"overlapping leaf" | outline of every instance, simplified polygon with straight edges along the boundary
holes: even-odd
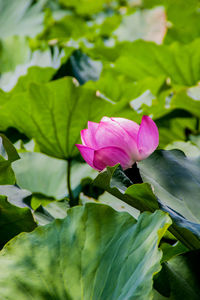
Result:
[[[34,1],[30,0],[17,0],[19,1],[11,0],[6,1],[2,0],[0,2],[0,27],[1,29],[0,34],[0,38],[17,35],[22,36],[34,36],[42,30],[43,15],[42,10],[42,1],[38,1],[36,4],[32,5]]]
[[[173,210],[174,206],[168,207],[164,200],[162,204],[162,197],[161,202],[157,199],[152,190],[150,182],[154,188],[154,184],[153,179],[141,184],[133,184],[128,177],[127,177],[119,166],[111,167],[107,167],[107,169],[99,174],[94,181],[94,185],[103,188],[116,197],[117,197],[125,202],[141,211],[150,211],[152,212],[159,208],[160,208],[168,212],[172,218],[174,222],[172,226],[170,227],[170,231],[179,239],[190,249],[200,249],[200,225],[189,220],[180,215],[180,213]],[[156,168],[153,166],[151,171],[148,172],[156,172]],[[160,181],[164,177],[160,174]],[[142,162],[144,165],[148,159]],[[134,172],[132,176],[134,179]],[[186,176],[190,176],[188,173]],[[171,171],[173,174],[173,169]],[[187,184],[185,188],[187,189]],[[155,160],[154,163],[155,166]]]
[[[67,184],[67,167],[68,163],[63,160],[56,159],[40,153],[30,152],[26,152],[21,154],[20,162],[16,161],[12,166],[15,173],[17,183],[19,187],[31,191],[29,192],[45,195],[49,197],[53,197],[56,199],[61,199],[68,195]],[[93,176],[97,173],[87,165],[82,163],[76,163],[76,162],[72,165],[71,174],[71,185],[74,195],[77,196],[80,191],[80,183],[82,178],[89,176]]]
[[[13,171],[11,167],[11,163],[20,158],[16,150],[12,144],[7,138],[5,135],[1,134],[0,135],[0,179],[0,183],[1,185],[10,184],[14,184],[15,182],[15,176]]]
[[[158,211],[153,214],[145,213],[141,215],[137,223],[129,214],[116,212],[108,206],[96,204],[88,204],[84,206],[71,209],[65,219],[37,229],[32,233],[19,236],[5,247],[0,256],[0,290],[1,296],[10,299],[23,300],[30,296],[38,299],[107,299],[150,299],[151,295],[153,274],[159,270],[161,254],[157,247],[158,242],[170,224],[170,219],[165,213]]]
[[[198,277],[199,279],[199,270],[196,263],[198,260],[199,255],[199,251],[191,251],[178,256],[176,256],[171,259],[166,263],[163,264],[162,271],[158,274],[157,274],[154,282],[154,286],[161,294],[158,300],[162,299],[162,294],[165,299],[173,299],[180,300],[185,299],[198,300],[200,296],[199,282]]]
[[[171,105],[172,108],[177,107],[188,111],[198,118],[200,118],[200,86],[196,85],[198,86],[193,86],[189,88],[182,88],[175,92],[173,98],[172,96]]]
[[[200,72],[198,67],[200,59],[200,55],[199,50],[200,40],[198,39],[189,44],[183,46],[183,45],[176,43],[172,44],[169,46],[161,45],[157,45],[153,43],[141,41],[137,41],[133,43],[128,44],[123,48],[123,52],[116,62],[116,69],[131,78],[137,80],[150,76],[154,77],[158,77],[164,75],[169,78],[175,84],[184,85],[188,86],[195,85],[198,81],[200,77]]]
[[[88,120],[99,120],[102,113],[107,111],[112,106],[108,102],[96,96],[94,91],[80,87],[76,87],[71,78],[63,78],[63,79],[51,82],[45,85],[41,85],[33,84],[30,86],[29,93],[18,94],[5,104],[0,113],[1,117],[1,128],[4,129],[11,126],[16,128],[31,138],[35,138],[42,152],[43,152],[56,157],[65,159],[73,156],[78,153],[74,144],[79,142],[80,136],[80,130],[86,127]]]
[[[0,210],[1,214],[0,223],[0,248],[2,248],[5,244],[7,242],[12,238],[21,232],[25,232],[24,231],[28,232],[33,230],[36,226],[36,224],[31,213],[30,209],[26,208],[20,208],[13,205],[8,202],[5,196],[0,196]]]
[[[156,151],[148,158],[138,164],[142,178],[145,182],[149,182],[154,188],[154,192],[161,201],[164,204],[176,211],[190,221],[196,223],[200,223],[200,204],[199,200],[200,186],[199,177],[200,179],[200,162],[199,158],[193,159],[188,159],[181,151],[175,150],[169,151]]]

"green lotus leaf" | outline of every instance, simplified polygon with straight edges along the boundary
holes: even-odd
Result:
[[[170,79],[173,84],[189,86],[195,85],[199,80],[200,76],[200,72],[197,66],[199,65],[200,60],[200,56],[198,51],[200,43],[200,39],[195,39],[192,43],[184,45],[176,43],[169,45],[156,45],[155,43],[142,41],[136,41],[132,43],[126,44],[126,47],[124,47],[120,57],[117,59],[115,67],[118,72],[121,72],[134,80],[139,80],[148,77],[158,77],[164,75]]]
[[[150,299],[152,290],[152,276],[160,270],[161,253],[158,249],[158,242],[170,224],[170,219],[165,213],[158,211],[153,214],[145,213],[140,216],[137,223],[128,213],[120,213],[105,205],[95,204],[87,204],[82,207],[78,206],[68,211],[68,215],[65,219],[56,221],[48,225],[39,228],[28,234],[22,234],[6,245],[0,255],[0,293],[2,298],[21,300],[31,297],[39,300],[50,299],[108,299],[112,300],[137,299]]]
[[[127,176],[119,165],[112,167],[107,167],[107,169],[99,173],[99,174],[95,179],[93,183],[96,186],[102,188],[121,200],[141,211],[150,211],[152,212],[159,208],[169,213],[173,221],[172,225],[169,229],[174,236],[179,240],[184,243],[185,246],[190,249],[200,249],[200,225],[198,222],[194,222],[194,215],[192,221],[190,220],[191,212],[187,207],[183,200],[174,198],[166,190],[164,196],[166,197],[160,197],[160,201],[156,196],[158,196],[158,184],[156,183],[155,176],[159,176],[158,182],[164,181],[170,169],[172,173],[169,182],[169,188],[174,175],[173,174],[174,169],[169,166],[165,168],[161,167],[161,162],[158,163],[158,158],[151,166],[153,155],[157,155],[161,151],[157,151],[147,159],[139,163],[138,164],[140,171],[145,182],[143,183],[134,184]],[[195,199],[192,201],[190,206],[195,210],[195,201],[198,201],[198,183],[196,183],[194,194]],[[189,182],[185,183],[185,189],[189,189],[188,188]],[[190,178],[191,174],[189,173],[185,175],[189,180]],[[135,173],[129,169],[132,173],[132,177],[134,180]],[[185,217],[180,214],[185,209]],[[181,193],[180,189],[177,186],[177,193]],[[165,174],[158,173],[159,168]],[[181,205],[183,206],[182,211],[179,211]],[[151,178],[148,178],[147,174],[151,174]],[[191,185],[194,185],[195,180],[194,178]],[[180,180],[180,184],[184,185],[183,181]],[[199,213],[198,209],[195,214],[196,215],[200,214]],[[143,175],[145,171],[147,175]],[[174,201],[168,202],[173,199]],[[167,180],[166,182],[165,181],[167,187]],[[186,192],[189,193],[189,190]],[[156,166],[158,165],[156,170]]]

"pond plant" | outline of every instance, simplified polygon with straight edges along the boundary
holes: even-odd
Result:
[[[193,300],[200,300],[200,274],[198,262],[200,258],[200,8],[198,0],[183,1],[179,0],[29,0],[0,0],[0,300]]]

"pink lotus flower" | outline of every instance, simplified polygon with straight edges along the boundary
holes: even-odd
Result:
[[[76,145],[85,161],[93,168],[98,170],[102,170],[107,166],[114,166],[119,162],[124,170],[131,167],[135,162],[140,161],[146,158],[157,148],[159,141],[159,135],[157,127],[153,120],[147,116],[143,116],[142,121],[140,126],[136,123],[130,120],[122,118],[113,118],[103,117],[100,122],[101,123],[88,122],[88,129],[83,129],[81,132],[81,136],[82,144],[76,144]]]

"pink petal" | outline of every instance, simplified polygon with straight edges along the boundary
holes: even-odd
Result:
[[[132,166],[133,163],[127,153],[121,149],[117,147],[105,147],[94,151],[94,157],[93,164],[95,168],[99,170],[103,170],[106,166],[113,166],[117,164],[118,163],[120,163],[123,169],[126,169]]]
[[[93,162],[94,156],[94,149],[88,147],[84,145],[79,144],[75,144],[76,148],[77,147],[81,154],[83,158],[90,166],[94,168]]]
[[[121,118],[111,118],[114,122],[118,123],[128,134],[131,138],[130,148],[130,152],[132,160],[136,161],[138,160],[140,156],[137,145],[137,136],[140,126],[135,122],[127,119]]]
[[[119,124],[131,137],[137,141],[137,136],[139,129],[140,126],[135,122],[127,119],[121,118],[111,118],[111,119]]]
[[[157,126],[151,118],[147,116],[143,116],[142,120],[138,133],[137,140],[137,144],[140,155],[140,160],[144,159],[150,155],[157,147],[159,143],[159,134]]]
[[[97,131],[95,136],[97,145],[97,149],[101,148],[110,147],[110,146],[124,149],[128,154],[131,152],[132,145],[134,141],[130,136],[117,122],[113,121],[112,120],[111,118],[103,117],[99,124]]]
[[[88,129],[85,129],[81,131],[81,138],[83,145],[85,145],[92,148],[96,149],[96,142],[95,137],[96,131],[99,125],[100,124],[96,123],[88,121]]]

